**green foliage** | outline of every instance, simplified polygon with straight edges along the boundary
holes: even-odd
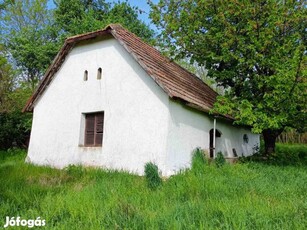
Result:
[[[221,166],[225,165],[226,161],[223,154],[221,153],[223,152],[218,152],[215,159],[214,160],[216,166],[219,167],[223,167]]]
[[[147,183],[148,187],[153,190],[157,189],[158,187],[162,185],[162,180],[159,174],[158,166],[155,164],[151,162],[149,162],[145,164],[145,170],[144,170]]]
[[[262,162],[268,164],[282,166],[287,166],[291,165],[294,166],[298,166],[307,165],[307,149],[306,145],[302,144],[285,144],[277,143],[275,153],[271,154],[270,156],[266,156],[263,149],[258,153],[252,156],[240,158],[240,162],[251,162],[249,161]]]
[[[7,59],[7,55],[5,51],[4,52],[4,48],[0,43],[0,112],[8,111],[10,107],[11,102],[9,98],[9,93],[13,91],[14,82],[14,78],[12,66],[8,63]]]
[[[299,145],[277,144],[275,153],[270,156],[268,160],[270,164],[271,163],[277,165],[307,165],[307,147],[304,145]]]
[[[306,129],[307,112],[306,47],[306,21],[307,10],[305,1],[263,1],[259,0],[253,1],[215,1],[211,0],[205,1],[177,1],[173,0],[167,1],[160,0],[157,4],[152,4],[151,19],[161,29],[160,37],[174,56],[180,59],[187,57],[200,64],[205,64],[208,69],[208,76],[214,78],[216,82],[227,89],[224,96],[219,96],[213,112],[232,115],[236,120],[236,124],[252,125],[254,132],[260,133],[269,129],[269,133],[265,138],[266,143],[271,142],[265,150],[274,149],[275,138],[286,126]]]
[[[192,170],[196,171],[197,172],[202,172],[205,165],[206,165],[207,161],[205,153],[202,149],[198,148],[197,148],[193,151],[192,156]]]
[[[21,85],[18,87],[15,86],[16,82],[16,77],[11,65],[7,62],[7,53],[1,45],[0,48],[0,149],[6,149],[10,148],[14,146],[25,147],[27,144],[30,132],[31,124],[31,114],[22,114],[21,111],[27,99],[30,95],[32,91],[28,88],[25,88]]]
[[[33,90],[56,54],[60,46],[60,41],[58,38],[58,31],[54,24],[51,11],[47,8],[47,0],[33,0],[27,1],[18,0],[14,1],[8,1],[3,12],[0,16],[1,20],[2,32],[0,41],[3,42],[8,49],[14,60],[20,72],[19,77],[19,81],[28,83]]]
[[[85,171],[83,167],[80,165],[70,165],[65,168],[65,169],[68,175],[72,176],[76,178],[81,178],[83,175]]]
[[[214,164],[203,166],[204,174],[196,174],[191,171],[187,170],[166,180],[159,190],[152,191],[147,188],[147,183],[144,178],[123,172],[105,171],[98,169],[83,168],[83,174],[75,176],[66,170],[59,170],[46,167],[39,167],[24,163],[25,150],[16,155],[11,155],[0,159],[0,195],[1,201],[0,210],[1,216],[19,216],[30,219],[39,216],[46,221],[46,229],[212,229],[306,229],[307,223],[306,217],[307,213],[306,195],[307,187],[307,168],[302,166],[290,166],[282,167],[252,162],[245,164],[226,165],[220,168],[216,168]],[[0,220],[0,226],[4,225],[5,217]]]
[[[101,29],[111,23],[119,23],[121,24],[132,32],[149,42],[153,42],[153,31],[143,22],[138,19],[138,15],[139,11],[137,7],[131,6],[128,1],[110,4],[103,0],[86,1],[80,0],[60,0],[56,2],[57,8],[56,6],[54,17],[59,28],[61,28],[66,36],[74,35]]]
[[[5,160],[8,159],[13,160],[20,161],[21,157],[23,159],[26,155],[26,153],[24,149],[22,149],[15,147],[13,147],[6,150],[1,150],[0,148],[0,162]]]
[[[55,19],[58,26],[60,28],[65,32],[63,33],[70,35],[74,35],[96,30],[103,28],[102,22],[105,18],[108,11],[110,7],[110,3],[106,3],[105,1],[96,1],[98,0],[93,1],[73,0],[59,0],[55,2],[57,7],[56,8],[54,14]]]
[[[30,134],[31,124],[32,118],[32,114],[24,114],[20,112],[16,111],[17,112],[5,113],[0,113],[0,149],[7,149],[16,146],[21,147],[25,147],[27,146]]]
[[[129,0],[124,2],[119,2],[115,3],[107,15],[106,22],[107,20],[107,24],[114,23],[118,23],[122,25],[130,31],[134,33],[145,41],[153,45],[155,44],[155,41],[153,37],[154,35],[154,31],[149,28],[146,24],[138,19],[138,15],[140,11],[137,7],[134,6],[134,7],[129,4]]]

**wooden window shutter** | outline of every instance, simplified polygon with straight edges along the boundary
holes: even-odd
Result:
[[[85,136],[85,145],[87,146],[94,145],[95,127],[95,114],[86,114],[86,119]]]
[[[96,117],[95,124],[96,124],[95,131],[95,145],[100,146],[102,145],[103,133],[104,116],[104,113],[97,113],[95,119]]]
[[[87,146],[102,146],[103,133],[104,123],[104,113],[102,112],[98,112],[100,113],[95,113],[85,114],[85,132],[84,145]]]

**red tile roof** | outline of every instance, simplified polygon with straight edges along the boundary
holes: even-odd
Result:
[[[110,33],[132,56],[142,67],[147,73],[171,98],[181,100],[189,106],[207,112],[212,108],[218,94],[196,76],[161,54],[158,50],[142,41],[141,39],[118,24],[111,24],[104,29],[71,37],[67,39],[42,80],[37,89],[27,103],[23,111],[32,111],[35,103],[46,89],[52,80],[55,74],[61,66],[69,52],[78,42],[103,36]]]

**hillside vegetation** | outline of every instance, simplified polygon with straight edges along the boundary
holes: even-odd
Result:
[[[123,172],[109,171],[71,166],[63,170],[59,170],[46,167],[40,167],[24,163],[25,152],[20,150],[13,150],[0,153],[0,217],[0,226],[4,226],[5,216],[15,217],[19,216],[24,219],[34,219],[39,216],[46,221],[46,229],[209,229],[307,229],[307,166],[303,164],[288,166],[282,166],[257,162],[238,163],[233,165],[226,164],[218,167],[214,163],[202,165],[198,163],[193,164],[194,169],[185,171],[164,181],[162,185],[155,190],[148,188],[145,178]]]

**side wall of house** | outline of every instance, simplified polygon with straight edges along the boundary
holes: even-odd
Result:
[[[237,156],[247,156],[253,154],[256,150],[256,146],[260,146],[260,138],[259,134],[253,134],[250,129],[238,126],[234,126],[222,120],[216,120],[216,129],[221,132],[221,137],[216,137],[216,153],[221,152],[226,158],[230,158],[235,157],[235,152]],[[246,135],[248,139],[246,143],[244,140],[244,135]]]
[[[192,152],[195,148],[199,147],[203,149],[209,149],[209,132],[211,124],[209,117],[198,111],[186,106],[181,103],[176,101],[170,100],[169,106],[170,112],[169,123],[168,127],[169,127],[167,147],[167,154],[166,163],[168,171],[166,173],[167,175],[171,175],[175,173],[179,170],[190,167],[190,164],[192,156]]]
[[[35,106],[31,137],[27,160],[37,164],[50,165],[61,168],[71,164],[78,164],[98,166],[103,166],[108,168],[123,169],[142,174],[144,169],[144,164],[149,161],[155,161],[161,169],[165,169],[165,162],[168,119],[169,113],[168,108],[169,98],[162,90],[145,72],[141,67],[121,45],[111,36],[103,40],[97,40],[81,43],[70,52],[62,66],[49,86]],[[102,147],[83,147],[84,125],[84,114],[98,111],[104,111],[104,130]],[[102,79],[98,81],[96,77],[98,68],[102,68]],[[84,70],[88,70],[88,81],[83,81]]]
[[[185,168],[190,167],[192,156],[192,151],[198,147],[203,149],[209,152],[210,144],[210,130],[213,129],[214,123],[214,119],[207,114],[198,111],[190,108],[176,101],[170,100],[169,106],[170,110],[169,127],[167,147],[167,155],[166,160],[167,170],[166,174],[171,175],[180,170]],[[216,119],[216,129],[222,133],[221,137],[216,138],[216,152],[222,152],[224,156],[230,158],[234,157],[233,149],[235,149],[237,156],[248,155],[253,153],[253,148],[255,145],[259,145],[259,135],[251,133],[250,129],[235,126],[219,119]],[[243,136],[246,133],[248,137],[248,143],[244,143]]]

